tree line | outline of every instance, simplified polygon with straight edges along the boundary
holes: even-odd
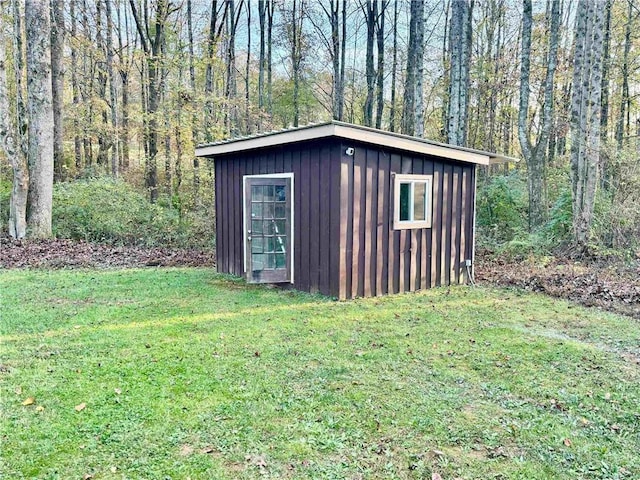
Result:
[[[638,107],[640,63],[633,51],[639,44],[640,8],[635,0],[363,0],[180,0],[0,0],[2,38],[0,45],[0,142],[13,174],[9,232],[14,238],[50,236],[52,181],[68,181],[92,172],[136,180],[140,176],[151,201],[187,195],[195,209],[206,194],[200,185],[207,168],[192,153],[196,144],[303,124],[334,119],[524,158],[529,204],[529,226],[533,231],[549,220],[548,168],[560,165],[571,180],[573,242],[581,249],[588,244],[598,189],[614,191],[625,173],[616,159],[630,150],[637,153],[640,118]],[[501,172],[496,168],[482,173],[486,178]]]

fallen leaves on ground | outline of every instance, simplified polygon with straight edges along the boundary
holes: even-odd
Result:
[[[84,402],[79,404],[74,407],[77,412],[79,412],[85,409],[86,407],[86,402],[85,404]]]
[[[0,239],[2,246],[0,250],[0,268],[58,268],[81,267],[106,268],[115,267],[172,266],[215,266],[215,256],[213,251],[197,249],[182,249],[162,247],[119,246],[66,239],[26,240],[15,240],[4,237]]]
[[[587,260],[583,261],[555,258],[543,265],[536,264],[531,261],[511,261],[501,258],[493,258],[488,254],[481,254],[476,263],[476,280],[480,283],[486,283],[504,286],[514,286],[530,291],[542,292],[554,297],[567,299],[589,307],[595,307],[640,319],[640,260],[628,265],[605,263]]]
[[[22,403],[23,406],[27,406],[32,405],[35,403],[35,398],[33,397],[27,397]]]

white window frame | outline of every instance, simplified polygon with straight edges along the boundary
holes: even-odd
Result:
[[[433,175],[394,174],[394,207],[393,230],[410,229],[431,228],[432,220],[432,207],[433,203],[432,194]],[[413,220],[414,199],[415,183],[423,183],[426,185],[425,190],[425,220]],[[410,184],[410,200],[409,204],[410,212],[409,216],[410,220],[400,221],[400,184]]]

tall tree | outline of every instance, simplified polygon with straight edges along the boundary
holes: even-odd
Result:
[[[119,161],[119,143],[118,120],[118,97],[116,87],[116,78],[114,74],[114,56],[113,33],[114,27],[111,0],[105,0],[105,7],[107,24],[106,33],[106,50],[107,68],[110,90],[110,105],[112,136],[111,145],[112,143],[111,156],[111,173],[113,177],[118,177]]]
[[[374,97],[375,79],[376,75],[374,65],[374,43],[376,27],[376,22],[378,14],[378,0],[368,0],[360,6],[364,12],[367,27],[365,60],[366,70],[366,96],[363,111],[363,122],[365,126],[373,126],[373,117]]]
[[[629,106],[630,102],[629,79],[629,56],[631,48],[631,27],[633,15],[633,4],[632,0],[627,0],[628,10],[627,20],[625,24],[625,36],[622,63],[621,67],[622,83],[622,93],[620,101],[620,110],[617,119],[615,133],[616,140],[619,150],[623,145],[623,139],[625,135],[625,122],[628,130],[630,121]]]
[[[467,133],[467,114],[469,102],[469,68],[471,55],[472,21],[474,0],[452,0],[449,30],[450,67],[449,82],[447,128],[447,142],[454,145],[465,145]]]
[[[408,48],[404,92],[402,119],[402,133],[412,135],[416,135],[417,123],[423,121],[416,116],[418,103],[417,96],[423,94],[416,89],[421,84],[418,80],[418,75],[424,60],[421,54],[423,47],[420,40],[424,38],[424,0],[416,0],[411,2],[410,7],[409,42]]]
[[[386,8],[390,0],[383,0],[380,5],[379,11],[376,20],[376,34],[377,56],[376,85],[376,114],[375,127],[379,129],[382,127],[382,121],[384,106],[384,81],[385,71],[384,67],[385,47],[385,24]]]
[[[26,37],[27,109],[28,123],[28,156],[29,178],[28,209],[27,219],[29,236],[36,238],[46,238],[52,235],[52,215],[54,123],[52,91],[50,33],[51,28],[49,7],[48,3],[40,0],[26,0],[24,13]]]
[[[520,85],[520,100],[518,122],[518,134],[522,152],[527,164],[527,171],[529,198],[529,224],[531,229],[541,226],[546,220],[546,165],[547,147],[552,124],[554,99],[553,101],[554,80],[557,62],[560,17],[559,2],[551,0],[550,20],[548,20],[549,32],[546,76],[544,82],[544,101],[537,140],[532,141],[533,121],[530,121],[529,114],[531,46],[532,25],[533,21],[531,0],[523,0],[523,11]]]
[[[603,40],[604,12],[597,4],[588,0],[579,0],[576,16],[574,68],[571,107],[571,170],[573,209],[573,225],[574,241],[577,248],[584,251],[588,245],[593,216],[598,177],[600,138],[600,122]]]
[[[27,214],[28,172],[26,150],[27,141],[25,135],[27,124],[23,91],[23,55],[21,15],[18,0],[13,0],[11,7],[8,0],[0,0],[0,9],[5,12],[10,10],[13,15],[13,26],[6,22],[5,17],[0,14],[0,38],[5,39],[12,38],[13,61],[11,63],[5,49],[5,42],[0,40],[0,111],[4,113],[0,115],[0,144],[12,168],[13,174],[12,188],[9,206],[9,233],[12,238],[21,239],[25,237],[27,229],[26,214]],[[14,91],[10,92],[7,78],[8,64],[13,63],[14,77]]]
[[[54,160],[54,178],[58,181],[64,179],[64,161],[63,138],[64,131],[63,120],[64,84],[64,66],[63,62],[64,50],[65,27],[64,22],[63,0],[51,0],[50,10],[51,14],[51,54],[52,86],[52,91],[54,122],[54,145],[53,150]]]
[[[195,57],[194,50],[193,21],[192,0],[187,0],[187,19],[188,33],[189,55],[189,74],[192,103],[197,104],[196,97],[197,92],[196,85],[196,79],[194,59]],[[193,154],[193,188],[194,202],[196,206],[200,206],[201,201],[200,194],[200,167],[199,158]],[[199,117],[197,108],[193,108],[191,125],[192,135],[192,142],[195,148],[199,141]]]
[[[158,185],[157,164],[158,142],[160,131],[158,120],[158,115],[162,93],[160,84],[161,78],[161,56],[166,40],[166,29],[168,18],[176,9],[166,0],[157,0],[154,19],[152,25],[146,10],[142,17],[134,0],[128,0],[130,5],[144,53],[147,72],[148,84],[147,102],[145,106],[146,114],[145,143],[148,150],[145,162],[145,184],[148,190],[151,202],[156,202],[158,197]]]
[[[391,81],[391,91],[389,125],[389,130],[394,133],[396,126],[396,89],[397,67],[398,41],[398,0],[394,0],[393,29],[392,64],[391,73],[392,76]]]

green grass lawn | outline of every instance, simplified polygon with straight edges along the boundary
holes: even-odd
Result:
[[[147,269],[95,271],[7,271],[0,273],[2,305],[0,359],[1,457],[0,478],[144,478],[148,479],[245,478],[415,478],[512,479],[640,478],[640,326],[634,320],[583,308],[547,297],[512,290],[462,287],[341,303],[322,297],[249,285],[206,269]]]

